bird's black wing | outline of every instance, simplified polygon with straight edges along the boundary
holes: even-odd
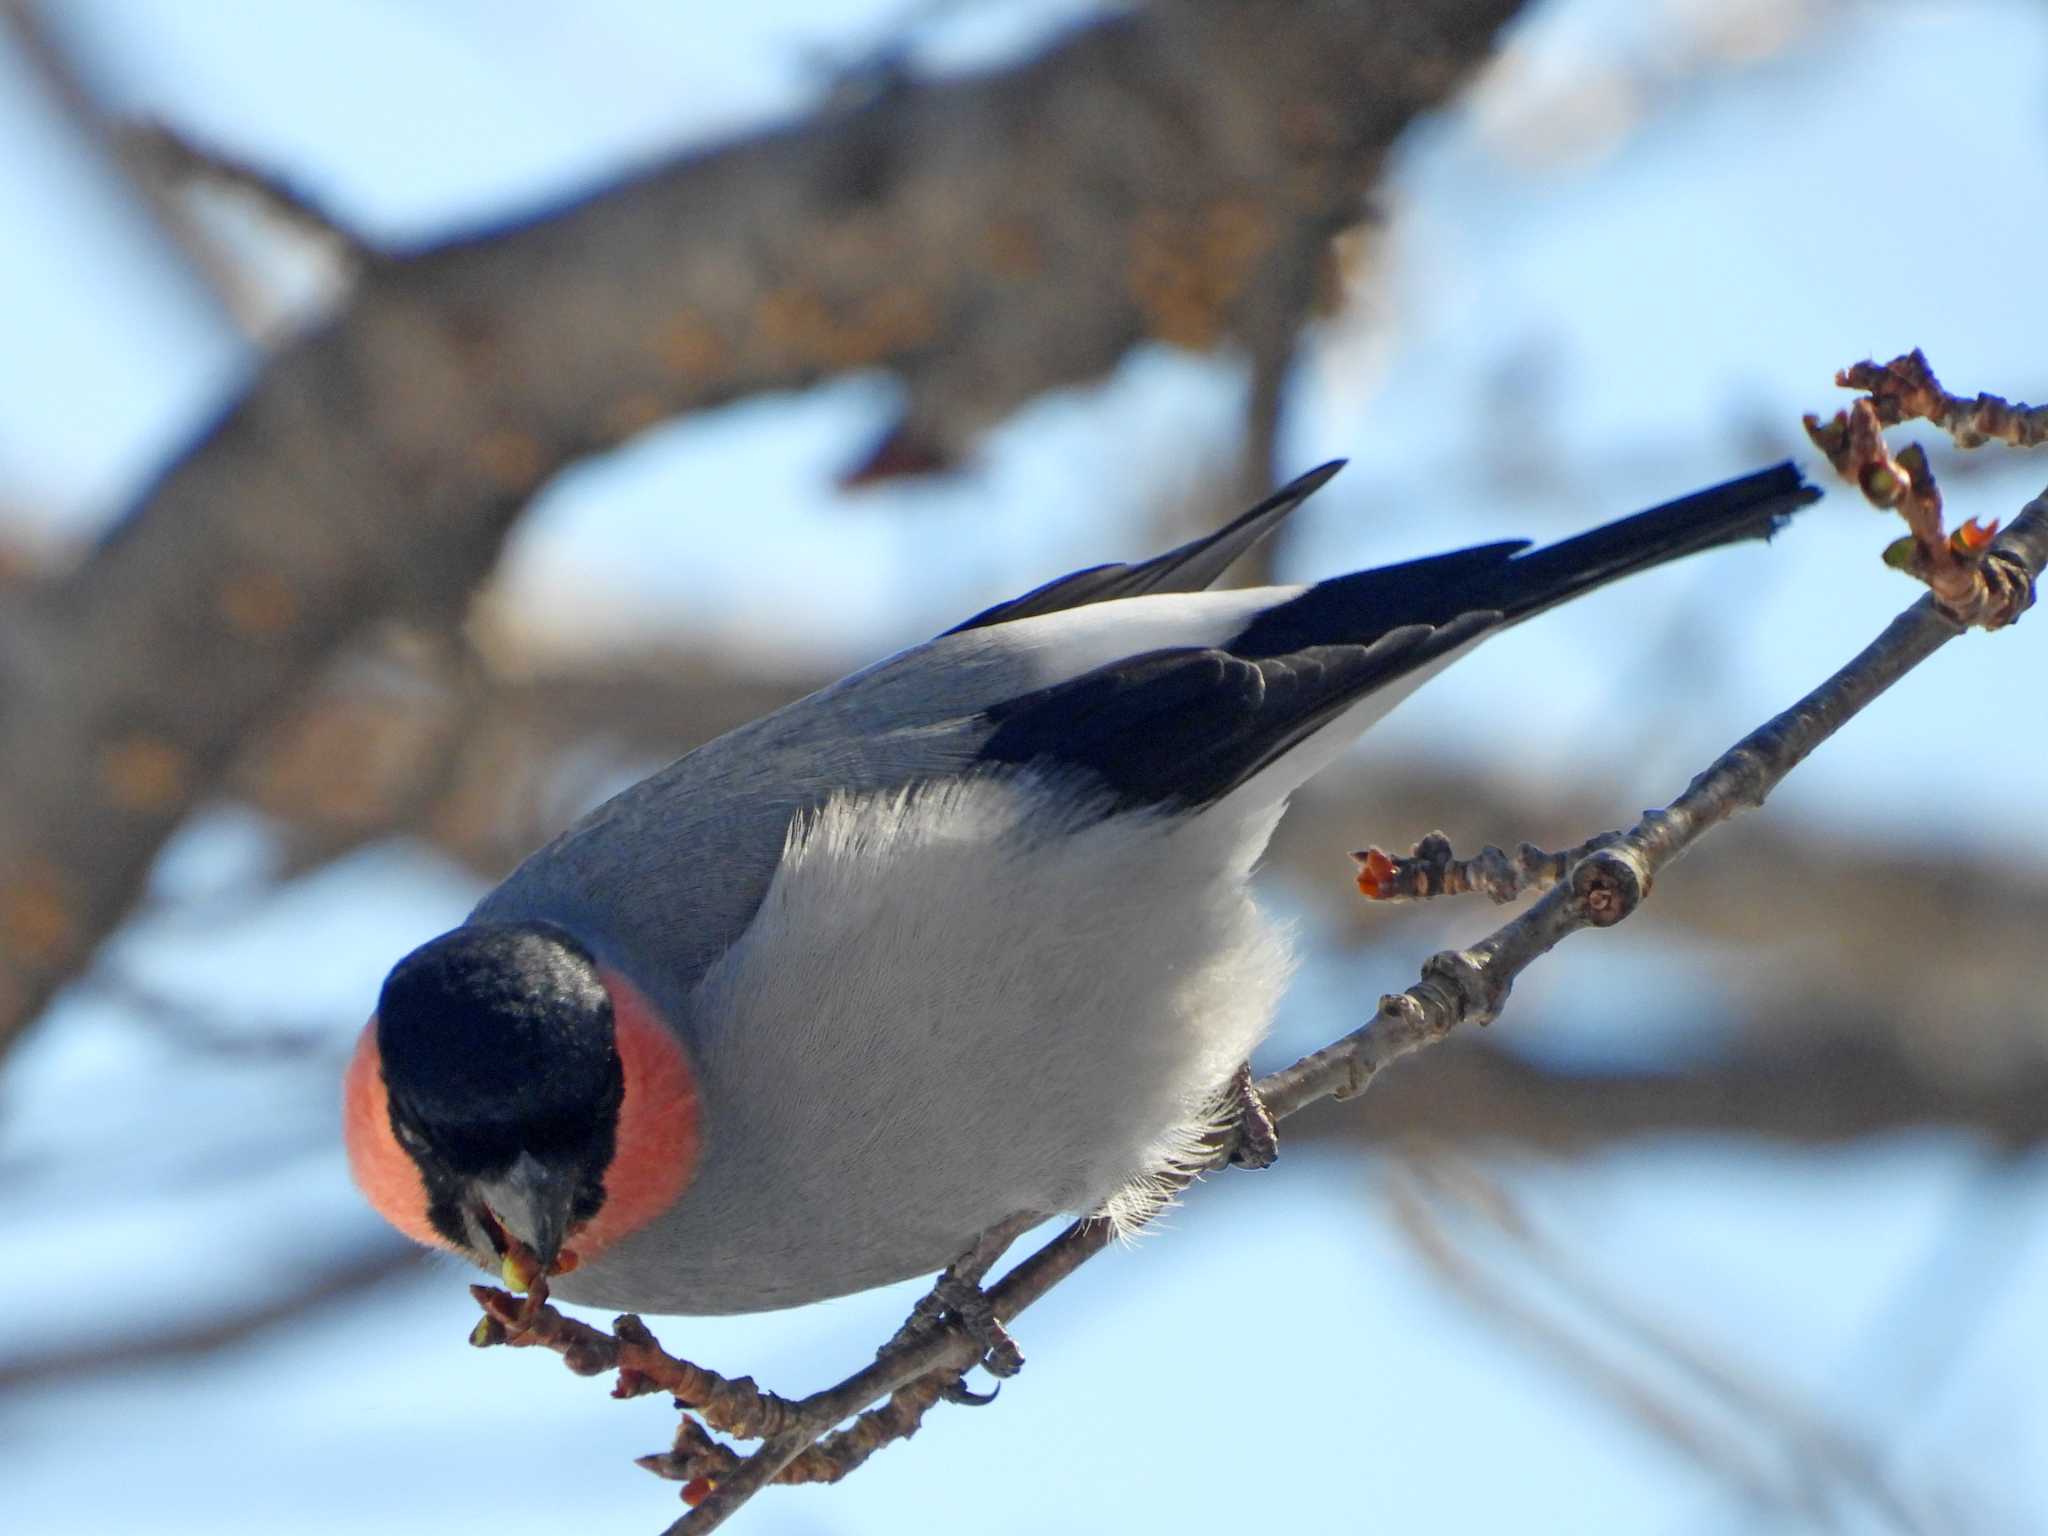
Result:
[[[1108,811],[1199,807],[1223,797],[1372,692],[1400,680],[1504,623],[1515,622],[1625,575],[1719,545],[1767,535],[1817,494],[1788,463],[1690,496],[1539,550],[1520,542],[1498,543],[1334,578],[1265,610],[1221,647],[1160,649],[1132,656],[995,705],[984,713],[991,731],[976,755],[979,762],[1086,775],[1102,789]]]
[[[1498,614],[1472,614],[1440,629],[1416,624],[1391,631],[1369,645],[1311,646],[1280,656],[1253,658],[1214,648],[1175,648],[1141,654],[988,710],[993,729],[977,760],[1083,774],[1104,792],[1107,812],[1198,807],[1215,801],[1299,744],[1367,694],[1425,665],[1499,623]]]

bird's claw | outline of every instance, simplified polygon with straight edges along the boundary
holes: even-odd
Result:
[[[994,1305],[980,1283],[1008,1245],[1037,1219],[1021,1213],[987,1230],[938,1277],[931,1290],[919,1300],[894,1338],[877,1353],[885,1358],[895,1349],[929,1339],[938,1329],[956,1323],[977,1346],[979,1367],[1000,1380],[1017,1375],[1025,1361],[1021,1351],[995,1315]],[[980,1407],[994,1400],[996,1391],[981,1395],[966,1387],[964,1372],[941,1392],[944,1400]]]
[[[1249,1063],[1241,1065],[1233,1079],[1231,1088],[1235,1109],[1236,1124],[1235,1139],[1229,1157],[1231,1164],[1252,1169],[1270,1167],[1278,1158],[1278,1140],[1275,1122],[1256,1090]]]
[[[1000,1392],[1000,1383],[987,1393],[978,1393],[969,1388],[963,1375],[941,1390],[942,1400],[963,1406],[976,1407],[986,1406],[995,1402]]]
[[[977,1284],[948,1272],[935,1286],[933,1296],[943,1304],[946,1317],[958,1323],[982,1352],[978,1364],[993,1377],[1004,1379],[1017,1375],[1023,1367],[1024,1357],[1014,1340],[996,1317],[989,1297]]]

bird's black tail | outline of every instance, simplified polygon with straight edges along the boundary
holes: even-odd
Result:
[[[1820,498],[1821,491],[1805,483],[1797,469],[1788,462],[1607,524],[1572,538],[1519,555],[1507,563],[1499,606],[1505,618],[1517,618],[1563,602],[1621,577],[1705,550],[1751,539],[1768,539],[1798,510]]]
[[[1525,618],[1625,576],[1704,550],[1754,538],[1768,538],[1790,515],[1820,497],[1789,462],[1658,506],[1549,546],[1531,550],[1528,540],[1496,543],[1330,579],[1259,615],[1226,649],[1247,658],[1280,656],[1312,646],[1369,644],[1395,629],[1417,624],[1442,627],[1475,612],[1497,613],[1505,623]]]

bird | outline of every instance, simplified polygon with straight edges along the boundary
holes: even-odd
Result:
[[[1343,466],[1338,460],[1302,475],[1219,530],[1142,563],[1098,565],[1051,581],[699,747],[599,806],[521,863],[458,927],[421,945],[391,969],[344,1075],[344,1138],[354,1178],[374,1208],[404,1234],[572,1302],[663,1314],[714,1315],[791,1307],[943,1270],[1004,1223],[1078,1213],[1137,1228],[1255,1105],[1244,1066],[1267,1029],[1293,964],[1284,928],[1259,910],[1249,880],[1290,794],[1417,686],[1490,635],[1636,571],[1773,531],[1819,494],[1786,462],[1545,546],[1507,540],[1293,586],[1206,589]]]

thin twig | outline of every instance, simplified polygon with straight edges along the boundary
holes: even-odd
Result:
[[[670,1528],[672,1536],[692,1536],[713,1529],[768,1483],[834,1481],[890,1440],[913,1431],[924,1410],[982,1355],[982,1346],[971,1330],[953,1320],[883,1351],[873,1365],[831,1388],[795,1401],[762,1391],[750,1378],[728,1378],[668,1355],[635,1316],[620,1317],[610,1334],[492,1287],[471,1287],[486,1316],[471,1338],[479,1347],[502,1344],[553,1349],[578,1375],[622,1371],[615,1395],[636,1396],[652,1390],[667,1391],[721,1432],[766,1442],[745,1460],[703,1459],[689,1467],[691,1484],[715,1465],[722,1473],[697,1508]],[[1109,1243],[1109,1223],[1086,1221],[1074,1225],[1014,1268],[988,1292],[991,1313],[1006,1324]],[[890,1406],[835,1437],[828,1433],[883,1397],[892,1399]],[[673,1452],[641,1462],[669,1478],[684,1470]]]
[[[1563,879],[1580,860],[1613,841],[1619,834],[1607,833],[1567,849],[1552,852],[1524,841],[1512,855],[1490,844],[1470,858],[1458,858],[1449,839],[1439,830],[1418,841],[1408,856],[1397,857],[1376,846],[1352,854],[1359,866],[1356,887],[1369,899],[1386,902],[1420,900],[1480,891],[1497,904],[1507,903],[1527,892],[1548,889]]]
[[[1917,348],[1882,365],[1866,360],[1841,371],[1835,378],[1839,386],[1867,391],[1883,425],[1896,425],[1911,419],[1925,419],[1949,434],[1959,448],[1970,449],[1995,441],[2024,449],[2048,444],[2048,407],[2009,402],[1984,392],[1969,400],[1943,389],[1921,350]]]
[[[356,232],[320,202],[287,179],[252,162],[199,143],[165,122],[150,120],[123,125],[118,141],[131,158],[163,183],[189,182],[221,187],[248,197],[263,213],[298,233],[318,240],[355,266],[375,260],[377,253]]]
[[[262,334],[264,305],[242,269],[130,155],[91,88],[51,28],[36,0],[0,0],[0,21],[10,28],[15,45],[74,131],[119,174],[137,207],[199,293],[231,327],[253,340]]]
[[[1968,448],[1992,440],[1996,428],[2017,445],[2042,441],[2037,408],[2015,407],[1987,394],[1970,403],[1942,391],[1923,354],[1916,349],[1886,365],[1863,362],[1837,373],[1837,385],[1872,390],[1825,423],[1810,413],[1803,420],[1809,436],[1843,477],[1858,486],[1871,505],[1900,513],[1910,532],[1886,550],[1885,560],[1925,583],[1950,617],[1966,627],[1996,628],[2013,621],[2032,601],[2031,579],[1985,557],[1999,525],[1971,519],[1951,534],[1944,525],[1942,496],[1923,448],[1913,443],[1893,456],[1883,438],[1883,428],[1915,417],[1930,420]]]
[[[698,1507],[670,1526],[663,1536],[700,1536],[721,1524],[759,1490],[775,1480],[812,1443],[866,1405],[924,1378],[945,1386],[974,1361],[982,1347],[966,1328],[955,1322],[922,1339],[913,1341],[838,1385],[803,1400],[798,1406],[801,1427],[770,1441],[739,1465]],[[1110,1243],[1111,1224],[1094,1220],[1075,1223],[1015,1267],[988,1294],[997,1321],[1009,1322]]]

